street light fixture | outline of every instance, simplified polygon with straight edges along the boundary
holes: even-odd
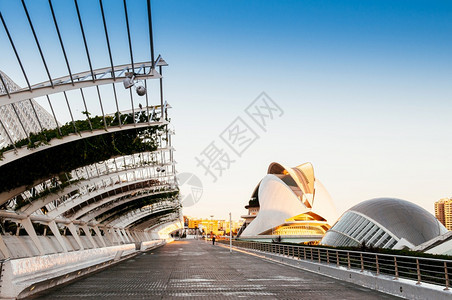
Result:
[[[135,85],[135,84],[139,82],[140,81],[136,80],[136,74],[132,72],[126,72],[125,75],[127,77],[123,80],[123,84],[125,89],[128,89]],[[142,85],[136,85],[136,93],[140,96],[144,96],[146,93],[146,88]]]

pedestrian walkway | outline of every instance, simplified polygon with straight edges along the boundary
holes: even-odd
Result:
[[[135,299],[172,299],[177,298],[234,299],[238,298],[251,299],[352,299],[396,299],[396,298],[348,283],[343,282],[288,266],[268,261],[258,257],[235,251],[231,254],[227,248],[195,240],[183,240],[174,242],[165,246],[140,255],[93,275],[66,286],[55,289],[38,299],[99,299],[103,298],[128,300]]]

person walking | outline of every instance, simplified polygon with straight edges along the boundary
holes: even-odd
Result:
[[[215,236],[212,236],[212,245],[215,245],[215,238],[216,240]]]

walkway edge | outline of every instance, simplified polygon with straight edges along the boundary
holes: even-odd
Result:
[[[298,268],[315,273],[343,281],[348,282],[364,287],[384,293],[403,298],[420,300],[426,299],[449,300],[452,296],[452,290],[443,290],[443,287],[425,283],[417,285],[415,281],[403,279],[395,279],[391,276],[381,275],[377,276],[369,272],[362,272],[355,270],[349,270],[343,266],[339,267],[302,260],[280,255],[232,246],[233,250],[262,258],[274,262]],[[229,246],[218,244],[220,247],[229,248]]]
[[[136,244],[126,244],[118,246],[85,250],[81,251],[48,255],[43,256],[9,260],[4,262],[2,276],[0,299],[22,299],[34,295],[38,293],[79,279],[85,276],[98,272],[118,263],[135,256],[140,253],[151,250],[166,244],[166,240],[157,240],[152,242],[148,242],[138,251]]]

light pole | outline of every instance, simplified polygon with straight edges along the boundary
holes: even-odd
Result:
[[[232,216],[230,211],[229,216],[230,225],[229,223],[230,235],[230,253],[232,253]]]
[[[211,223],[210,221],[210,228],[211,226],[210,231],[210,235],[212,239],[213,227],[213,219],[214,215],[212,215],[210,216],[211,220],[210,219]]]

